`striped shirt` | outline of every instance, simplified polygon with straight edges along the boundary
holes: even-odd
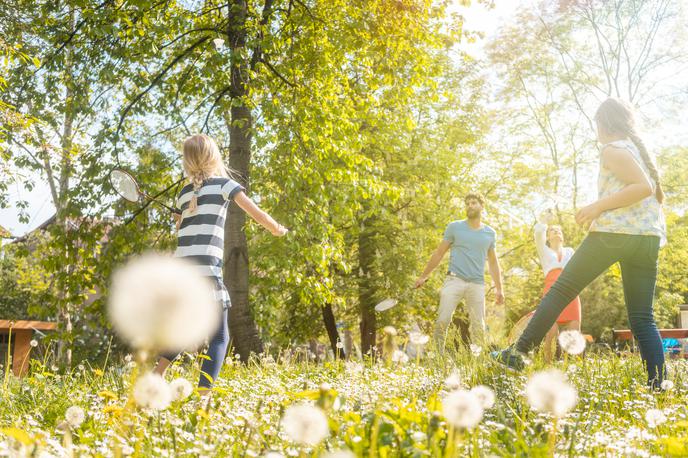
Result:
[[[244,189],[240,184],[228,178],[222,177],[212,177],[205,180],[197,193],[197,209],[192,213],[188,208],[194,194],[193,185],[188,184],[182,188],[177,200],[177,207],[182,211],[181,222],[178,233],[178,244],[175,253],[175,257],[186,258],[198,264],[201,274],[214,280],[217,299],[226,307],[230,307],[230,298],[223,281],[224,241],[224,228],[229,201]]]

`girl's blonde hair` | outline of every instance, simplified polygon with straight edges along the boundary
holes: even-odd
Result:
[[[209,136],[202,134],[197,134],[186,138],[183,144],[183,166],[185,173],[192,184],[194,192],[188,208],[191,213],[196,211],[198,204],[198,192],[203,184],[204,180],[214,176],[229,177],[229,170],[223,161],[220,151],[216,142]]]

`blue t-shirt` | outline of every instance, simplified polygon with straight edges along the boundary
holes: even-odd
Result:
[[[451,243],[449,267],[449,271],[464,280],[473,283],[484,284],[484,277],[485,263],[488,250],[495,247],[496,239],[496,232],[489,226],[483,225],[478,229],[472,229],[465,220],[451,222],[447,227],[443,239]]]

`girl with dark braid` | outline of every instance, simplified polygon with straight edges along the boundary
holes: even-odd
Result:
[[[595,116],[598,142],[602,143],[598,184],[598,200],[578,211],[575,221],[589,232],[554,284],[543,298],[530,322],[515,344],[507,349],[492,354],[495,359],[513,369],[520,370],[524,365],[523,355],[540,343],[561,312],[588,284],[614,264],[619,263],[622,275],[624,294],[631,329],[639,344],[641,357],[647,371],[649,386],[658,390],[665,375],[662,342],[653,317],[653,305],[658,263],[658,249],[665,241],[665,224],[661,206],[664,197],[657,168],[637,132],[633,110],[627,103],[615,98],[609,98],[601,104]]]

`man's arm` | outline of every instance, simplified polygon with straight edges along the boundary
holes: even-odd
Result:
[[[451,246],[450,242],[446,240],[442,240],[442,241],[432,255],[429,260],[422,274],[415,283],[415,288],[421,287],[427,280],[432,271],[438,266],[445,254]]]
[[[490,274],[493,280],[496,289],[495,302],[498,304],[502,304],[504,300],[502,285],[501,271],[497,255],[494,248],[490,248],[488,251],[488,263]]]

